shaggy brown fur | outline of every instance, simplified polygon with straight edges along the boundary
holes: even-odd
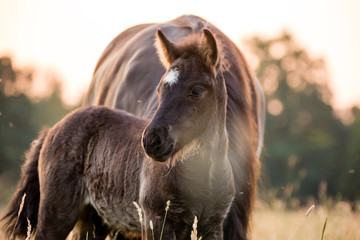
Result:
[[[144,154],[140,144],[142,131],[146,125],[146,121],[138,119],[120,110],[110,110],[104,107],[86,107],[78,110],[70,114],[52,128],[41,132],[38,139],[34,141],[26,158],[18,188],[5,216],[2,220],[6,220],[6,229],[9,237],[14,236],[26,236],[28,218],[33,229],[36,229],[35,239],[65,239],[76,223],[77,228],[74,232],[74,239],[85,239],[87,232],[90,239],[104,239],[113,229],[100,218],[87,198],[96,201],[99,197],[106,201],[112,201],[113,198],[117,199],[112,206],[123,207],[132,213],[129,230],[133,229],[138,232],[139,224],[134,210],[131,205],[133,201],[138,201],[138,195],[137,191],[139,170]],[[26,193],[24,208],[17,220],[17,216],[22,196]],[[138,173],[131,178],[126,175],[134,172]],[[124,234],[128,232],[126,228],[122,227]],[[126,203],[116,204],[121,200]]]
[[[205,239],[223,239],[223,222],[228,212],[234,197],[234,184],[230,163],[227,157],[228,141],[226,127],[226,91],[225,82],[222,75],[214,74],[219,59],[215,40],[211,33],[204,31],[201,49],[196,49],[196,42],[184,52],[188,52],[182,60],[171,62],[171,68],[179,72],[178,83],[172,86],[162,80],[158,87],[160,103],[152,121],[142,120],[120,110],[113,110],[103,107],[87,107],[74,112],[43,134],[30,151],[34,153],[28,157],[24,167],[32,171],[35,192],[31,191],[28,172],[24,172],[21,181],[26,184],[17,193],[5,218],[9,218],[8,232],[15,227],[14,235],[25,235],[21,228],[28,218],[37,219],[38,223],[34,220],[32,226],[36,228],[35,239],[65,239],[78,221],[77,228],[72,234],[82,239],[91,228],[91,212],[93,208],[101,219],[100,226],[96,226],[97,232],[89,238],[103,239],[110,231],[119,231],[124,238],[139,232],[140,228],[133,202],[140,202],[144,210],[147,239],[160,237],[165,204],[169,199],[171,203],[163,235],[163,239],[189,239],[194,216],[199,216],[198,231]],[[29,215],[24,215],[19,218],[20,225],[14,222],[18,201],[23,193],[36,196],[39,202],[30,201],[35,206],[27,205],[25,209],[32,209]],[[154,234],[148,225],[151,219],[154,223]],[[207,48],[207,54],[203,54],[202,48]]]
[[[96,67],[91,85],[85,100],[85,105],[103,105],[113,108],[119,108],[130,112],[138,116],[151,119],[158,105],[156,90],[159,80],[177,57],[185,57],[183,50],[189,46],[193,46],[194,40],[200,43],[203,29],[209,29],[215,37],[217,45],[221,47],[218,53],[223,68],[219,68],[217,74],[222,74],[226,83],[227,99],[226,127],[229,134],[229,148],[227,154],[231,163],[236,191],[236,195],[224,225],[224,239],[232,240],[237,239],[246,239],[249,231],[249,226],[256,190],[256,183],[259,172],[260,164],[258,159],[261,151],[264,130],[265,108],[263,93],[257,79],[251,73],[244,57],[234,43],[217,28],[205,20],[192,15],[180,17],[165,23],[139,25],[128,29],[115,38],[105,50]],[[157,50],[153,47],[154,37],[159,27],[170,42],[168,49],[161,48],[157,44]],[[177,50],[171,50],[177,46]]]
[[[86,102],[95,102],[112,107],[123,107],[137,116],[125,112],[104,107],[86,107],[73,112],[49,130],[43,132],[32,146],[26,160],[18,189],[3,220],[7,220],[7,232],[11,235],[24,237],[27,217],[36,230],[34,239],[64,239],[75,226],[72,235],[75,239],[84,239],[89,232],[89,239],[103,239],[109,234],[119,233],[118,239],[127,239],[131,236],[140,236],[140,225],[133,201],[139,202],[144,211],[146,239],[152,238],[149,221],[154,221],[154,239],[160,238],[166,201],[170,200],[171,204],[166,221],[163,239],[189,239],[194,216],[198,216],[198,233],[205,239],[246,239],[255,192],[259,165],[256,149],[261,143],[258,127],[262,107],[261,92],[258,83],[252,79],[242,55],[233,44],[218,30],[198,17],[186,16],[175,20],[171,24],[138,26],[126,31],[111,44],[98,66]],[[162,63],[166,68],[165,76],[159,61],[153,62],[155,50],[147,41],[158,27],[162,28],[156,32],[157,49]],[[18,206],[24,193],[28,195],[22,215],[17,219]],[[166,80],[169,76],[176,79],[171,84]],[[120,42],[128,47],[117,46]]]

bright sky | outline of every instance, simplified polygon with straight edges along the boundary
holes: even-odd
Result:
[[[147,22],[160,22],[169,20],[183,14],[193,14],[201,16],[213,23],[237,43],[244,39],[256,34],[269,37],[274,36],[286,29],[293,33],[300,45],[308,49],[313,57],[325,57],[331,79],[330,85],[335,93],[334,104],[337,108],[344,108],[356,104],[360,105],[360,0],[304,0],[300,1],[282,0],[253,0],[249,1],[233,0],[210,1],[194,0],[169,1],[163,0],[134,0],[130,1],[110,0],[95,1],[91,0],[64,0],[60,1],[38,0],[0,0],[0,56],[9,55],[15,59],[15,65],[20,67],[27,66],[54,71],[65,81],[66,97],[74,103],[87,90],[95,64],[101,53],[108,43],[119,33],[126,28],[136,24]]]

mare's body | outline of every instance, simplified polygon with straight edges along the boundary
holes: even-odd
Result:
[[[243,55],[232,41],[214,26],[202,19],[195,16],[183,16],[168,22],[157,24],[144,24],[127,29],[115,38],[104,51],[95,69],[92,82],[84,102],[87,105],[104,105],[109,107],[122,109],[144,118],[151,119],[158,105],[156,90],[160,78],[166,71],[158,57],[154,45],[154,37],[157,29],[161,29],[170,40],[176,43],[194,33],[201,33],[205,27],[211,30],[222,47],[221,58],[226,66],[222,73],[225,79],[228,97],[227,102],[227,113],[226,124],[229,135],[229,143],[228,156],[234,173],[236,192],[236,196],[229,214],[224,226],[226,233],[224,239],[244,239],[249,229],[249,225],[256,189],[256,182],[260,166],[258,159],[260,155],[263,141],[265,114],[264,97],[259,82],[252,74]]]

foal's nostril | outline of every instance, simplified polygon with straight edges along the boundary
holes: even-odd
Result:
[[[174,147],[174,144],[172,139],[170,136],[167,128],[147,128],[144,133],[142,141],[143,141],[143,147],[147,155],[154,159],[158,161],[164,161],[170,156],[173,151]]]
[[[153,146],[157,146],[162,144],[161,138],[158,134],[154,134],[153,139],[152,137],[151,145]]]
[[[148,151],[155,151],[157,147],[158,149],[163,143],[163,139],[158,132],[152,129],[151,130],[147,129],[143,137],[143,147]]]

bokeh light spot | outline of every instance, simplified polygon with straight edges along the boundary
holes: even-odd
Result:
[[[287,49],[285,45],[281,42],[276,42],[272,44],[271,44],[269,48],[269,52],[271,56],[275,59],[279,59],[283,58],[286,54],[287,53]]]
[[[277,99],[272,99],[268,104],[267,109],[270,114],[276,116],[281,114],[283,110],[283,105],[281,101]]]

